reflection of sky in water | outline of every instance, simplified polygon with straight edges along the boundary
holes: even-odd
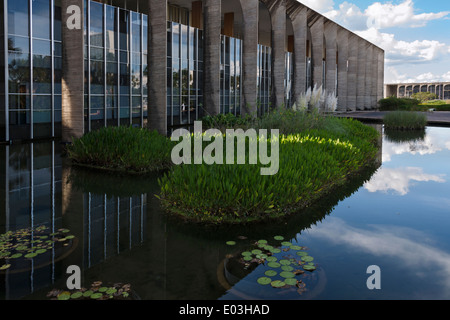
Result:
[[[384,140],[383,145],[383,165],[368,183],[351,197],[341,202],[330,216],[313,228],[303,231],[300,237],[302,242],[310,247],[326,272],[328,282],[322,298],[341,299],[450,299],[450,128],[428,128],[425,140],[417,142],[394,143]],[[366,286],[367,275],[366,270],[369,265],[379,265],[382,272],[382,291],[369,291]]]

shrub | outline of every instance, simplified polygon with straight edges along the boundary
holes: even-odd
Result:
[[[435,93],[425,92],[417,92],[419,93],[414,93],[412,96],[412,98],[418,100],[422,103],[426,102],[427,101],[432,100],[437,98],[437,96]]]
[[[428,120],[426,115],[422,113],[402,111],[394,111],[389,113],[384,116],[384,122],[385,128],[389,129],[406,130],[416,130],[423,129],[426,127]]]
[[[159,134],[158,132],[145,129],[121,126],[123,127],[109,127],[87,133],[82,138],[74,140],[67,150],[68,156],[75,165],[80,165],[119,171],[125,171],[129,173],[143,173],[161,170],[169,168],[172,164],[171,157],[171,151],[174,144],[166,137]]]
[[[389,98],[381,99],[379,102],[379,107],[380,111],[394,111],[398,110],[413,111],[417,111],[421,108],[419,108],[420,101],[415,99],[406,98],[388,97]]]

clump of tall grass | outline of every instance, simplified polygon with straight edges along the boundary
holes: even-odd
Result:
[[[121,171],[131,173],[147,173],[166,169],[172,167],[171,155],[171,151],[174,145],[168,138],[155,131],[150,131],[145,129],[121,126],[122,127],[109,127],[87,133],[83,137],[74,140],[72,144],[67,147],[68,156],[75,165],[80,165],[116,171]]]
[[[248,163],[238,165],[226,164],[201,165],[187,164],[174,167],[159,180],[161,191],[159,197],[164,208],[169,212],[191,221],[215,223],[243,223],[281,217],[304,208],[346,182],[349,177],[374,161],[377,151],[376,142],[378,135],[376,130],[355,120],[322,116],[317,114],[296,113],[291,110],[280,110],[265,117],[258,122],[255,129],[280,129],[279,170],[277,174],[270,176],[260,175],[260,169],[265,166],[258,162],[255,166]]]
[[[387,113],[384,117],[384,122],[385,128],[389,129],[404,130],[422,130],[426,127],[428,120],[427,115],[423,113],[403,111],[395,111]]]

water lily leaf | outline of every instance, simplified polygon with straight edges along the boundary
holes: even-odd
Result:
[[[267,270],[265,273],[266,276],[269,277],[273,277],[277,275],[278,273],[276,271],[272,270]]]
[[[279,253],[282,251],[279,249],[275,248],[269,251],[273,252],[271,253],[277,254],[275,253]]]
[[[117,292],[117,289],[113,288],[108,288],[108,291],[107,289],[106,294],[111,295]]]
[[[293,286],[297,284],[297,280],[294,278],[287,278],[283,281],[288,285],[289,285]]]
[[[90,298],[93,299],[98,299],[102,297],[104,295],[101,293],[94,293],[90,295]]]
[[[252,250],[252,254],[253,254],[257,255],[262,253],[262,251],[258,249],[254,249],[256,250]]]
[[[297,255],[303,257],[303,256],[307,256],[308,254],[309,253],[302,251],[300,251],[296,253]]]
[[[287,241],[283,241],[281,244],[281,245],[289,247],[292,246],[292,243]]]
[[[97,290],[100,292],[106,292],[108,289],[108,287],[101,287]]]
[[[75,238],[75,236],[74,235],[70,235],[65,238],[68,240],[70,240]]]
[[[59,301],[60,300],[68,300],[72,297],[71,296],[70,292],[65,291],[65,292],[60,293],[57,297]]]
[[[268,243],[267,240],[258,240],[257,242],[260,244],[267,244]]]
[[[243,257],[244,262],[245,261],[249,261],[253,260],[253,257],[251,256],[247,256]]]
[[[265,259],[269,262],[276,262],[278,259],[277,258],[273,256],[270,256]]]
[[[273,281],[271,283],[272,287],[279,288],[284,287],[286,285],[285,282],[278,280]]]
[[[294,270],[294,268],[290,266],[286,265],[282,265],[284,266],[281,266],[281,269],[284,271],[289,271],[289,272]]]
[[[302,247],[297,245],[293,245],[289,248],[296,251],[301,250],[302,250]]]
[[[278,268],[282,265],[280,263],[276,262],[269,262],[267,265],[272,268]]]
[[[234,241],[227,241],[226,244],[230,246],[232,246],[236,245],[236,242]]]
[[[313,265],[312,265],[306,264],[308,265],[304,265],[303,268],[304,270],[308,271],[312,271],[316,270],[316,267]]]
[[[44,249],[38,249],[38,251],[37,249],[35,253],[37,254],[41,254],[46,252],[48,250]]]
[[[281,277],[286,278],[294,278],[295,276],[296,275],[292,272],[288,271],[282,271],[280,274]]]
[[[78,292],[73,293],[70,297],[72,299],[77,299],[83,296],[83,293],[78,291]]]
[[[33,258],[37,256],[37,253],[29,253],[24,256],[26,258]]]
[[[261,277],[257,279],[257,282],[262,285],[267,285],[271,283],[272,281],[272,279],[267,277]]]
[[[6,264],[2,266],[0,266],[0,270],[2,271],[10,268],[11,266],[11,264]]]
[[[280,241],[284,240],[284,237],[282,236],[275,236],[274,239],[278,241]]]
[[[291,264],[291,261],[284,259],[282,260],[281,260],[278,262],[282,265],[287,266]]]
[[[250,256],[253,254],[251,252],[245,251],[244,253],[243,251],[241,255],[245,257],[246,256]]]
[[[307,262],[311,262],[315,259],[313,257],[309,256],[303,256],[301,259],[302,261]]]
[[[93,293],[93,291],[92,290],[88,290],[83,293],[83,297],[90,297]]]
[[[17,253],[13,255],[12,254],[11,258],[16,259],[22,257],[22,253]]]

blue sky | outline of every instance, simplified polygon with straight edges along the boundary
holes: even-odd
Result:
[[[352,0],[299,0],[304,4],[384,49],[386,54],[385,77],[385,83],[410,82],[450,81],[450,0],[394,0],[390,1]]]

